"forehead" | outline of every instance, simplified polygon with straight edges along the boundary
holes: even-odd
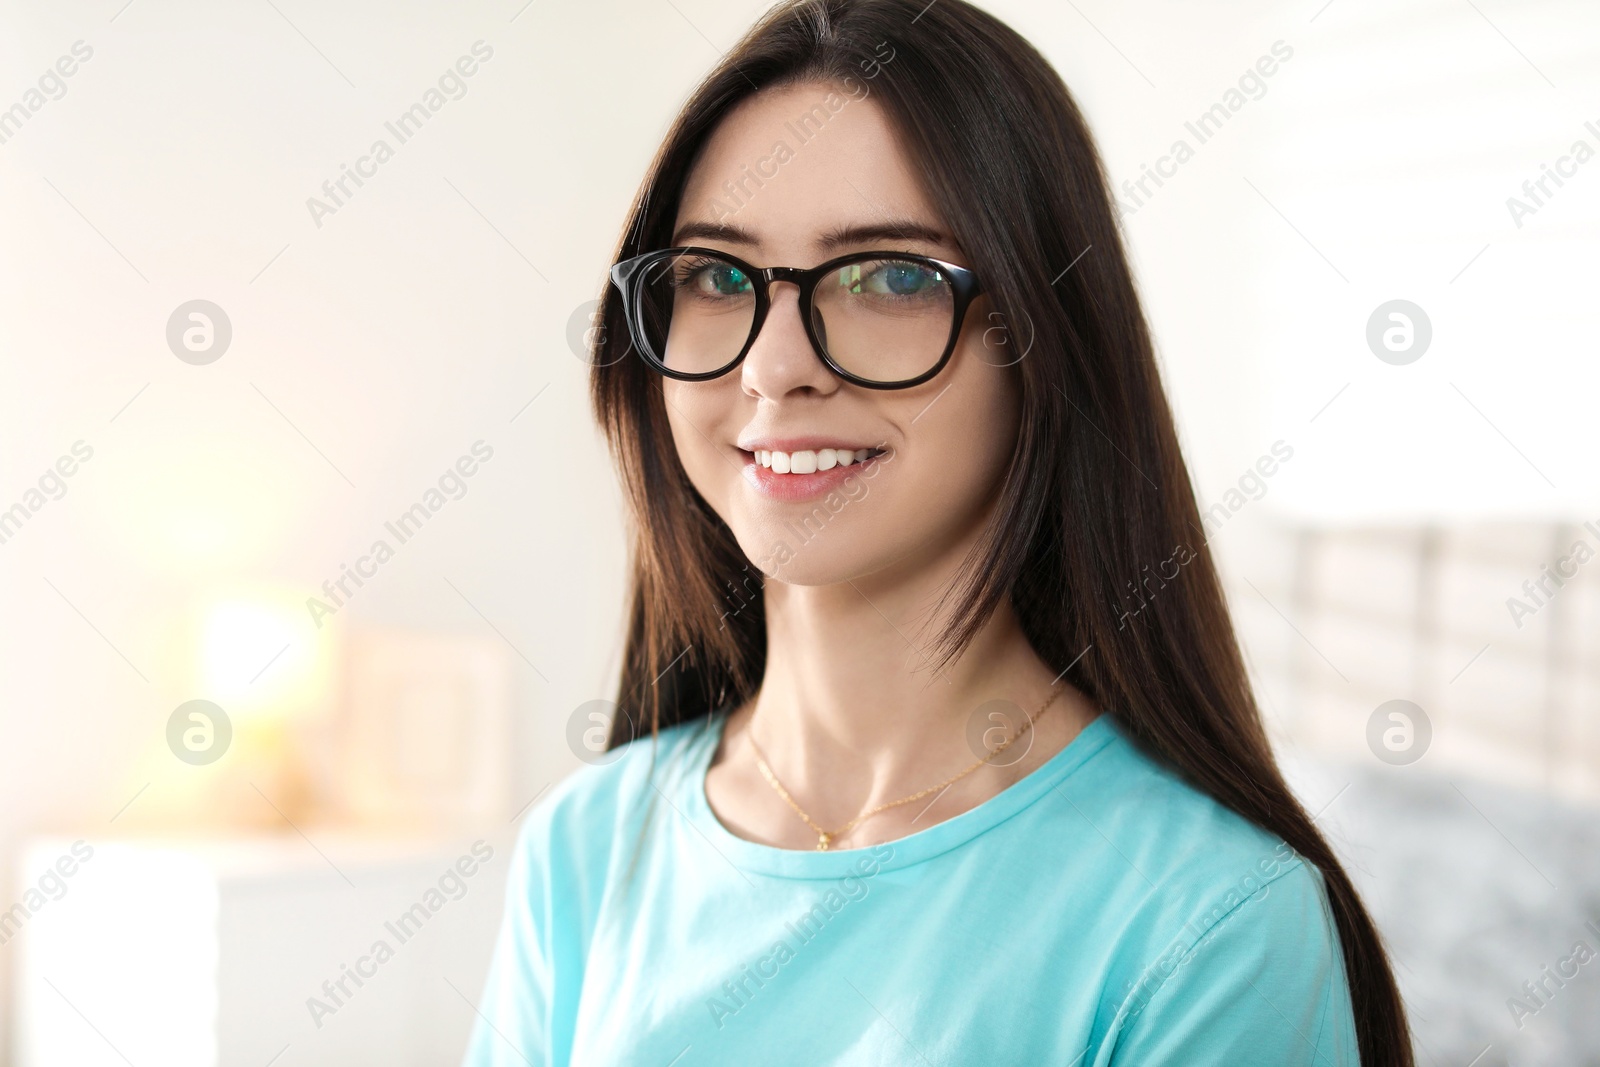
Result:
[[[755,237],[760,252],[796,256],[814,251],[826,233],[898,220],[914,222],[941,233],[948,232],[926,193],[891,121],[871,96],[866,83],[808,82],[760,92],[741,103],[714,129],[691,172],[677,215],[675,231],[689,224],[711,222],[732,226]]]

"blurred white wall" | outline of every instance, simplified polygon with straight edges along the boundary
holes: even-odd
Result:
[[[625,208],[668,121],[693,83],[766,5],[743,0],[417,4],[116,0],[74,5],[0,3],[0,109],[23,104],[0,149],[0,510],[16,505],[79,440],[94,453],[0,547],[0,856],[24,833],[105,824],[172,762],[163,734],[173,707],[198,695],[182,642],[207,602],[245,588],[311,595],[481,439],[494,458],[321,629],[302,621],[293,655],[309,654],[353,620],[503,636],[518,654],[515,789],[526,798],[574,764],[562,738],[570,710],[608,692],[618,655],[624,534],[610,465],[587,413],[586,368],[568,341],[602,282]],[[1134,183],[1183,137],[1195,152],[1124,218],[1203,508],[1220,501],[1278,440],[1294,454],[1213,540],[1231,575],[1250,572],[1250,526],[1284,518],[1324,523],[1485,516],[1600,518],[1600,481],[1586,432],[1593,424],[1600,160],[1582,166],[1519,228],[1505,202],[1582,139],[1600,149],[1600,13],[1581,3],[1043,3],[988,4],[1051,57],[1088,114],[1114,181]],[[1432,347],[1410,366],[1381,362],[1366,345],[1368,317],[1393,298],[1414,302],[1432,319]],[[195,298],[215,302],[232,322],[228,351],[207,366],[181,362],[167,346],[168,317]],[[481,42],[474,72],[405,144],[385,130]],[[1223,100],[1279,41],[1291,51],[1203,145],[1184,126]],[[306,203],[384,137],[395,150],[333,213],[314,218]],[[72,75],[28,95],[81,40]]]

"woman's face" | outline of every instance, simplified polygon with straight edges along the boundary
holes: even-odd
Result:
[[[941,372],[920,386],[880,391],[852,385],[832,373],[814,353],[799,315],[797,287],[780,281],[771,288],[771,311],[742,364],[719,379],[701,382],[662,380],[678,456],[696,488],[731,529],[747,556],[763,573],[800,586],[836,583],[902,566],[923,567],[963,544],[986,514],[1014,446],[1019,404],[1013,358],[982,297],[968,309],[956,348]],[[759,93],[734,110],[713,133],[690,176],[676,220],[673,243],[725,251],[757,267],[809,267],[852,252],[878,250],[916,253],[970,267],[926,196],[894,131],[862,82],[851,87],[809,83]],[[767,452],[802,453],[791,465],[805,470],[809,451],[831,470],[781,474]],[[839,451],[878,448],[884,453],[866,461],[839,465]]]

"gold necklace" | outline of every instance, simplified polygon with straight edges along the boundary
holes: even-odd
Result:
[[[875,807],[860,814],[835,830],[830,831],[817,824],[797,803],[775,775],[753,735],[753,714],[751,725],[745,732],[756,755],[758,767],[770,785],[788,805],[818,836],[817,851],[827,851],[835,839],[851,830],[868,818],[889,809],[909,803],[947,787],[987,763],[1024,735],[1030,731],[1038,717],[1058,698],[1062,690],[1052,683],[1052,693],[1019,731],[988,754],[957,774],[939,783],[892,802]]]

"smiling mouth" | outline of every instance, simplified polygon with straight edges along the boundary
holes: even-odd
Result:
[[[753,456],[758,466],[765,468],[776,474],[790,474],[801,475],[830,470],[836,466],[847,467],[885,454],[886,449],[873,447],[853,449],[828,448],[789,452],[770,450],[759,450],[748,454]]]

